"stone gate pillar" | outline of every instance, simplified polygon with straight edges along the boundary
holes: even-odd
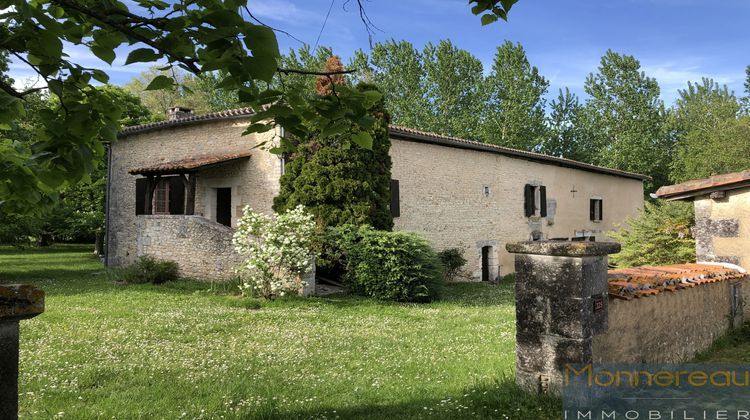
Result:
[[[516,383],[528,391],[559,394],[562,383],[562,369],[567,363],[592,363],[592,339],[595,332],[606,329],[607,321],[607,255],[621,251],[618,243],[598,242],[535,241],[506,244],[506,249],[515,255],[516,289]]]
[[[18,415],[18,373],[19,351],[19,321],[36,316],[44,311],[44,292],[32,286],[24,285],[0,285],[0,419],[16,419]]]

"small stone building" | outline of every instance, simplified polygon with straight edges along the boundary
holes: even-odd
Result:
[[[732,263],[744,267],[750,266],[750,170],[746,171],[719,175],[660,188],[655,195],[659,198],[669,200],[678,200],[693,201],[695,210],[695,221],[694,234],[696,241],[697,261]]]
[[[512,149],[395,126],[390,126],[392,159],[391,206],[395,229],[419,232],[439,250],[455,247],[462,248],[468,261],[467,267],[473,279],[486,281],[514,271],[513,258],[505,249],[506,242],[560,238],[601,241],[606,239],[606,233],[643,208],[643,183],[645,176],[540,154]],[[129,263],[142,254],[178,261],[184,274],[202,278],[219,278],[229,276],[236,259],[231,246],[232,228],[247,205],[258,211],[271,213],[272,199],[280,190],[279,180],[284,168],[284,159],[254,146],[262,142],[273,142],[281,134],[280,129],[266,133],[241,136],[253,112],[248,107],[196,116],[186,109],[174,108],[166,121],[125,128],[110,148],[107,212],[107,264],[114,265]]]

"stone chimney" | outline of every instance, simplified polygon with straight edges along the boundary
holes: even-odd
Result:
[[[174,121],[188,117],[193,115],[193,110],[190,108],[176,106],[174,107],[168,108],[167,113],[168,121]]]

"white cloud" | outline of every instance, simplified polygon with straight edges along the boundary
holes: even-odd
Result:
[[[698,82],[705,77],[711,78],[716,82],[720,84],[732,84],[743,78],[740,73],[735,74],[729,73],[713,73],[709,71],[702,70],[700,66],[694,65],[682,65],[671,63],[663,63],[652,65],[644,65],[643,70],[648,76],[656,79],[661,85],[668,86],[685,86],[688,81],[694,82]]]
[[[312,22],[317,22],[324,17],[320,14],[326,11],[313,11],[301,8],[287,0],[263,0],[261,1],[253,1],[248,7],[255,17],[263,21],[267,20],[279,22],[296,26],[308,25]]]

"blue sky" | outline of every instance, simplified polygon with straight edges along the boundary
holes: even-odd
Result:
[[[710,77],[742,95],[744,70],[750,61],[750,0],[719,0],[710,2],[697,0],[520,0],[511,12],[509,21],[482,27],[464,0],[369,0],[365,4],[372,21],[383,31],[375,34],[375,42],[392,38],[408,40],[417,46],[447,38],[475,55],[489,68],[496,48],[506,39],[521,43],[526,49],[530,60],[550,82],[550,96],[556,95],[558,89],[567,86],[582,96],[585,77],[595,70],[601,56],[608,48],[637,57],[647,74],[657,79],[662,89],[662,96],[669,106],[688,80]],[[328,0],[250,0],[255,15],[268,24],[288,31],[304,42],[314,44],[332,1]],[[330,46],[346,60],[358,48],[369,49],[367,34],[358,17],[355,0],[344,7],[345,0],[334,0],[332,11],[319,43]],[[124,83],[146,67],[140,66],[119,67],[127,52],[121,50],[114,67],[109,68],[83,49],[68,49],[68,53],[81,62],[109,70],[113,83]],[[299,42],[279,33],[279,40],[283,51],[300,46]],[[21,80],[30,75],[19,66],[13,66],[12,75]]]

